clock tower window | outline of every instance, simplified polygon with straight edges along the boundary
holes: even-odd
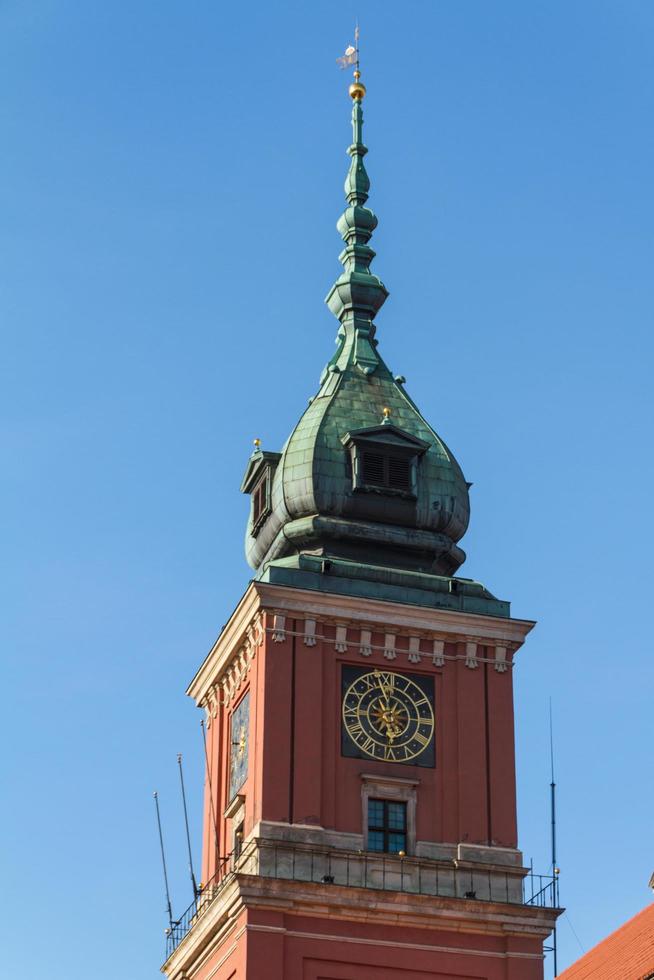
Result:
[[[408,855],[415,854],[416,842],[416,811],[419,780],[362,773],[361,778],[361,789],[364,850],[395,853],[401,850]]]
[[[407,845],[407,802],[399,802],[382,799],[368,798],[368,850],[396,854],[401,851],[406,853]]]

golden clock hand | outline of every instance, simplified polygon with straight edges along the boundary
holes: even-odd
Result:
[[[385,685],[381,677],[378,680],[378,685],[381,692],[384,698],[388,699],[390,695],[391,689],[390,685]]]
[[[390,709],[388,702],[386,702],[380,697],[378,701],[379,706],[378,710],[382,715],[389,711]]]

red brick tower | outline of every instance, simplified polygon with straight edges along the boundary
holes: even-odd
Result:
[[[402,378],[393,377],[378,353],[373,320],[388,292],[369,267],[374,254],[368,243],[378,220],[366,204],[370,183],[363,163],[362,102],[365,92],[357,70],[350,92],[353,102],[351,164],[345,185],[347,206],[337,225],[346,245],[341,255],[344,270],[326,300],[339,322],[337,350],[322,374],[318,391],[280,454],[254,449],[241,489],[252,497],[245,551],[256,575],[187,691],[206,712],[208,765],[205,795],[202,886],[198,899],[171,931],[164,973],[172,980],[471,980],[542,980],[544,942],[556,919],[552,882],[528,875],[517,846],[512,675],[514,657],[534,623],[510,618],[509,606],[474,581],[454,576],[465,555],[458,545],[469,519],[468,485],[455,458],[409,398]]]

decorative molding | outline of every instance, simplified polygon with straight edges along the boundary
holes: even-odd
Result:
[[[273,623],[272,640],[276,643],[283,643],[286,637],[285,622],[285,616],[275,613],[273,617]]]
[[[316,619],[306,619],[304,622],[304,644],[309,647],[312,647],[316,645],[316,638],[315,634],[316,630]]]
[[[420,636],[409,636],[409,648],[408,659],[410,663],[418,663],[421,661],[420,646]]]
[[[329,935],[322,932],[311,933],[285,928],[279,928],[248,924],[246,928],[251,931],[271,931],[280,932],[290,937],[306,940],[330,941],[336,945],[345,943],[363,946],[388,947],[394,950],[400,949],[410,951],[406,953],[406,962],[412,962],[414,951],[427,952],[434,954],[444,954],[484,957],[504,960],[531,961],[542,963],[543,957],[541,953],[488,950],[461,946],[429,945],[425,943],[407,942],[400,942],[395,938],[383,940],[378,937],[372,939],[367,937],[338,934]],[[397,917],[390,920],[393,925],[397,924]]]
[[[503,646],[495,646],[495,661],[494,668],[498,673],[502,673],[506,672],[508,666],[506,660],[507,648]]]
[[[262,645],[265,637],[265,632],[263,624],[263,613],[259,609],[254,620],[254,637],[255,645],[258,647]]]
[[[471,669],[474,669],[478,667],[477,651],[477,641],[466,641],[466,647],[465,666]]]
[[[516,642],[519,646],[535,624],[531,621],[461,612],[457,610],[417,606],[385,600],[306,590],[293,587],[256,582],[251,586],[259,593],[262,603],[277,608],[283,607],[289,615],[295,611],[300,618],[304,615],[314,615],[317,620],[334,618],[342,622],[347,620],[353,628],[360,623],[383,630],[392,624],[396,632],[437,632],[452,639],[465,637],[476,638],[479,643]]]
[[[212,686],[207,693],[206,699],[209,705],[209,710],[207,717],[207,728],[210,728],[209,712],[214,719],[216,716],[218,705],[227,706],[234,700],[251,668],[252,662],[256,653],[255,632],[249,629],[246,633],[246,643],[238,649],[217,684]]]
[[[396,649],[395,651],[396,635],[393,633],[386,633],[385,635],[383,655],[387,659],[392,660],[396,658]]]
[[[212,685],[208,690],[205,698],[201,706],[205,708],[206,722],[207,730],[211,727],[212,721],[217,717],[219,704],[220,704],[220,697],[215,685]]]
[[[350,631],[348,649],[358,650],[358,656],[369,657],[375,654],[391,662],[399,655],[398,642],[409,654],[420,653],[422,662],[441,669],[448,660],[464,660],[471,669],[483,662],[489,662],[500,674],[514,667],[512,653],[520,647],[534,623],[527,621],[462,613],[458,611],[405,605],[388,601],[326,593],[255,582],[250,586],[189,686],[187,693],[202,707],[211,710],[208,692],[214,686],[219,702],[228,703],[229,697],[238,687],[237,677],[232,675],[227,684],[227,676],[235,660],[239,662],[237,675],[250,669],[254,655],[267,636],[270,642],[282,643],[292,634],[288,627],[292,619],[298,621],[297,634],[310,647],[312,639],[333,645],[335,632],[340,625]],[[456,653],[445,654],[445,646],[447,642],[462,644]],[[412,649],[416,637],[428,643],[430,647]],[[381,633],[381,643],[374,645],[371,638]],[[504,659],[496,652],[498,647],[507,651]]]
[[[225,819],[233,819],[245,805],[245,797],[243,794],[237,793],[229,804],[225,810],[223,815]]]
[[[340,653],[344,653],[348,650],[347,639],[347,627],[339,623],[336,627],[335,646],[335,650]]]
[[[420,785],[420,779],[414,778],[390,776],[380,776],[379,774],[371,773],[361,773],[360,777],[362,781],[371,783],[376,782],[382,782],[386,784],[395,784],[399,786],[416,786]]]
[[[238,673],[236,664],[233,662],[227,673],[227,697],[229,701],[231,701],[237,686],[237,681]]]

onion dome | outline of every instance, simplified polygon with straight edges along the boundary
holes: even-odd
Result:
[[[374,320],[389,293],[370,267],[375,254],[369,243],[378,219],[366,205],[371,185],[363,162],[367,151],[362,139],[364,87],[357,73],[351,87],[353,140],[347,151],[351,160],[345,183],[346,207],[336,226],[345,244],[339,257],[343,270],[326,297],[326,303],[339,322],[336,351],[323,372],[318,390],[279,454],[262,450],[258,444],[250,458],[241,489],[252,498],[245,543],[247,560],[261,578],[272,564],[290,567],[338,566],[339,574],[356,578],[392,576],[393,571],[451,577],[466,558],[458,543],[469,526],[469,485],[452,453],[423,416],[406,391],[404,378],[393,376],[379,354]],[[308,560],[301,566],[298,556]]]

